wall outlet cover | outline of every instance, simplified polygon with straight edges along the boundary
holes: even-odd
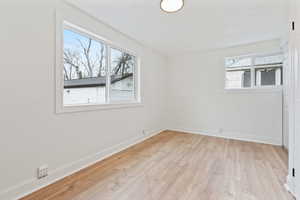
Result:
[[[42,166],[37,169],[37,178],[40,179],[45,177],[48,176],[48,166],[46,165],[44,165]]]

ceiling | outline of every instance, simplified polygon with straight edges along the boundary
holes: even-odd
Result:
[[[177,13],[169,14],[162,12],[160,8],[160,0],[67,0],[71,3],[109,25],[142,43],[166,55],[178,54],[184,52],[203,51],[256,42],[278,38],[284,35],[287,25],[287,0],[185,0],[185,5],[184,9]]]

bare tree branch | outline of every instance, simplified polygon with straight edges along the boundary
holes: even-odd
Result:
[[[64,69],[65,80],[70,80],[70,77],[69,77],[65,66]]]
[[[104,45],[101,45],[101,49],[100,53],[101,51],[100,59],[99,68],[98,77],[102,76],[101,75],[102,70],[103,66],[104,52]]]
[[[93,40],[89,38],[88,43],[88,45],[84,45],[81,40],[78,39],[79,42],[83,50],[84,56],[85,54],[85,59],[87,64],[86,65],[83,61],[82,64],[84,64],[86,67],[88,72],[88,76],[91,77],[93,76],[93,68],[91,64],[90,57],[90,52],[92,41]]]

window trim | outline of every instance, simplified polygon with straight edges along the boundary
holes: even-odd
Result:
[[[56,100],[55,104],[56,109],[56,113],[63,113],[74,112],[89,111],[98,110],[117,109],[126,108],[139,107],[143,106],[142,102],[141,91],[141,75],[140,71],[141,61],[140,56],[135,52],[125,48],[123,48],[119,45],[108,40],[76,24],[70,22],[62,18],[59,13],[57,13],[56,20],[56,60],[55,77]],[[64,82],[63,69],[64,65],[63,61],[64,41],[64,30],[66,29],[82,35],[88,37],[105,45],[106,49],[106,77],[106,88],[105,103],[101,104],[87,104],[65,105],[63,101],[64,95]],[[110,70],[111,66],[109,65],[110,59],[110,50],[111,48],[127,53],[135,57],[135,63],[133,77],[134,83],[134,100],[116,101],[109,101],[109,93],[111,89],[110,84]]]
[[[254,64],[256,58],[270,56],[281,54],[284,52],[278,51],[270,53],[255,54],[251,54],[238,56],[226,56],[223,61],[224,61],[224,88],[225,92],[245,92],[249,91],[258,92],[262,92],[271,91],[269,92],[277,91],[281,91],[283,87],[283,85],[278,85],[262,86],[258,86],[254,83],[256,83],[255,77],[256,78],[255,74],[255,70],[258,68],[262,68],[262,66],[256,65]],[[246,68],[250,68],[251,74],[251,87],[245,88],[227,88],[226,85],[226,74],[227,70],[226,65],[226,59],[228,58],[240,58],[238,59],[245,58],[251,58],[251,65],[248,67]],[[282,77],[283,75],[283,64],[282,66]],[[270,68],[274,67],[273,64]],[[264,68],[268,68],[269,67],[264,67]]]

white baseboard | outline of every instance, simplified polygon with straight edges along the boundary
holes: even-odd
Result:
[[[31,179],[23,182],[19,184],[4,191],[0,191],[0,199],[7,200],[15,200],[25,196],[66,177],[70,175],[96,163],[110,156],[128,148],[145,140],[164,131],[166,129],[160,129],[160,130],[148,132],[145,136],[138,136],[97,153],[68,164],[57,169],[49,172],[48,176],[42,179]]]
[[[218,131],[212,130],[192,130],[181,128],[169,128],[168,130],[186,133],[197,134],[203,135],[216,137],[228,139],[238,140],[252,142],[268,144],[279,146],[282,146],[282,139],[270,138],[263,136],[259,136],[251,134],[247,134],[239,132],[234,132],[224,131],[221,133],[216,132]]]
[[[287,180],[285,186],[286,190],[290,192],[295,198],[296,200],[300,199],[299,198],[295,192],[295,187],[294,183],[289,175],[288,175],[286,179]]]

